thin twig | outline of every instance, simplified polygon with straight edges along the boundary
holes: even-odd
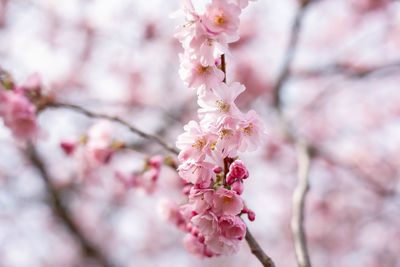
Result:
[[[114,266],[103,254],[81,231],[69,213],[67,208],[64,204],[58,191],[52,183],[50,178],[47,172],[44,164],[42,160],[38,154],[34,146],[30,146],[28,150],[28,155],[31,162],[38,170],[47,190],[49,203],[53,210],[55,214],[57,214],[65,226],[72,234],[79,243],[80,244],[85,255],[89,257],[97,260],[101,266],[108,267]]]
[[[224,73],[224,77],[223,82],[226,83],[226,64],[225,57],[224,53],[221,57],[221,69],[223,72]]]
[[[343,75],[350,79],[360,79],[364,78],[369,77],[378,73],[386,74],[391,70],[393,71],[400,68],[400,61],[398,60],[390,63],[374,66],[364,67],[354,66],[347,64],[341,63],[337,63],[325,66],[321,66],[320,68],[305,70],[299,70],[294,72],[292,76],[298,78],[310,78],[323,77],[333,75]]]
[[[308,178],[311,158],[309,150],[307,146],[304,142],[298,141],[296,145],[297,156],[298,160],[298,184],[293,194],[293,213],[291,221],[291,227],[293,234],[294,243],[297,261],[300,267],[311,267],[307,245],[306,235],[304,227],[305,207],[305,201],[306,195],[309,189],[309,185]]]
[[[252,253],[253,254],[257,257],[264,267],[275,267],[275,265],[271,258],[264,252],[251,233],[247,227],[246,228],[246,234],[245,238],[247,242],[248,243]]]
[[[277,82],[273,91],[273,105],[277,110],[281,111],[281,92],[284,85],[288,79],[290,75],[291,69],[291,65],[294,59],[297,49],[298,42],[304,16],[307,8],[312,1],[305,1],[300,7],[297,12],[294,22],[292,26],[291,31],[289,42],[286,50],[281,69],[278,76]]]
[[[99,118],[109,120],[120,124],[128,128],[132,132],[146,139],[154,141],[172,153],[177,154],[180,152],[176,148],[169,144],[159,137],[159,136],[147,133],[137,128],[126,121],[118,117],[105,114],[101,114],[90,111],[82,107],[76,105],[64,103],[54,102],[48,102],[43,108],[63,108],[73,110],[92,118]]]

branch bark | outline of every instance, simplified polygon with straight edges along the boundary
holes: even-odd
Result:
[[[176,154],[180,153],[175,147],[169,144],[159,137],[159,136],[147,133],[137,128],[126,121],[118,117],[105,114],[101,114],[90,111],[82,107],[76,105],[64,103],[52,102],[48,102],[42,109],[51,108],[63,108],[73,110],[80,113],[85,115],[91,118],[95,118],[104,119],[118,123],[128,128],[132,132],[146,139],[156,142],[170,152]]]
[[[251,250],[252,254],[254,254],[262,264],[265,267],[275,267],[275,265],[271,258],[264,252],[260,246],[247,227],[246,228],[246,234],[245,238],[248,243]]]
[[[103,254],[81,231],[76,223],[69,214],[68,209],[64,204],[58,191],[52,183],[44,164],[42,160],[38,154],[34,146],[30,145],[28,149],[28,156],[32,165],[36,167],[40,174],[40,175],[44,182],[48,196],[48,201],[55,214],[57,214],[60,220],[69,231],[79,243],[81,247],[84,254],[88,257],[96,260],[101,266],[108,267],[114,267],[115,265],[110,262]]]
[[[295,249],[297,261],[300,267],[311,267],[311,263],[310,260],[307,246],[306,233],[304,228],[305,208],[305,201],[306,195],[309,189],[309,184],[308,179],[310,164],[311,156],[308,148],[305,142],[299,141],[296,144],[297,155],[298,169],[298,184],[293,194],[293,207],[291,223],[291,227],[293,235]]]

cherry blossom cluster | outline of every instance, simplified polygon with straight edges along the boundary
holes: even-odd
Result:
[[[66,155],[75,158],[78,165],[79,175],[84,178],[94,177],[96,172],[100,167],[109,164],[115,153],[120,150],[125,148],[125,144],[113,137],[112,126],[108,121],[99,121],[91,126],[88,130],[86,134],[78,138],[62,141],[60,145]],[[160,175],[162,165],[164,164],[164,157],[160,155],[155,155],[146,160],[143,168],[140,172],[124,173],[120,171],[116,171],[115,174],[116,179],[122,184],[125,189],[133,188],[138,190],[147,194],[153,193],[157,186],[157,182]]]
[[[10,75],[0,69],[0,117],[3,119],[4,125],[10,129],[14,137],[19,141],[34,140],[38,137],[39,129],[36,119],[36,115],[37,109],[40,105],[41,93],[40,85],[41,81],[39,76],[36,74],[32,75],[20,86],[15,85]]]
[[[206,7],[203,14],[197,13],[191,1],[186,1],[180,13],[186,18],[187,22],[183,27],[179,27],[176,36],[184,48],[184,53],[180,55],[181,64],[179,73],[186,86],[197,90],[199,108],[198,113],[199,121],[190,121],[184,128],[184,133],[179,136],[176,144],[180,151],[178,158],[181,164],[178,168],[178,173],[185,183],[184,193],[188,195],[188,202],[178,208],[171,206],[168,218],[180,228],[188,233],[184,239],[184,247],[190,252],[201,257],[211,257],[215,255],[228,255],[238,251],[240,241],[244,239],[246,232],[246,226],[239,216],[246,212],[250,220],[254,220],[254,213],[246,208],[241,197],[243,190],[243,180],[248,178],[249,174],[243,161],[238,159],[238,152],[253,151],[258,147],[265,134],[264,128],[257,114],[254,110],[244,113],[235,105],[235,99],[246,89],[242,84],[235,82],[228,84],[224,81],[225,73],[223,72],[225,55],[229,55],[228,44],[237,41],[239,37],[239,16],[243,8],[248,5],[248,0],[243,1],[223,0],[213,0]]]
[[[122,148],[123,144],[119,141],[113,140],[112,131],[112,127],[108,121],[99,121],[91,126],[85,135],[75,139],[65,140],[60,143],[60,145],[66,155],[76,158],[79,164],[80,176],[90,176],[93,171],[99,167],[108,163],[109,163],[113,156],[115,151]]]

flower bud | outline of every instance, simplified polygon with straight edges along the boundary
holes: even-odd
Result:
[[[255,213],[251,210],[249,210],[248,213],[248,218],[250,221],[254,221],[255,219]]]
[[[60,143],[60,145],[63,150],[66,154],[67,155],[69,156],[75,151],[76,147],[76,142],[74,142],[64,141]]]

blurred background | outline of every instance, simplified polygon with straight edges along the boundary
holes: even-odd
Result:
[[[312,2],[301,16],[302,27],[298,32],[299,40],[290,71],[281,90],[282,113],[296,135],[306,140],[313,149],[310,173],[310,190],[307,196],[305,224],[311,260],[314,266],[333,267],[400,267],[400,259],[400,2],[393,0],[321,0]],[[43,133],[36,146],[50,177],[51,189],[5,126],[0,126],[0,267],[72,266],[102,266],[105,260],[119,266],[261,266],[244,241],[237,255],[200,260],[183,250],[182,240],[184,233],[163,219],[166,200],[182,203],[181,185],[175,171],[165,165],[154,190],[141,190],[127,186],[115,177],[115,173],[139,172],[147,158],[159,154],[166,156],[171,154],[158,145],[134,134],[121,125],[87,117],[72,110],[55,108],[43,110],[37,117]],[[94,112],[120,117],[142,130],[159,135],[167,142],[173,144],[187,122],[197,117],[196,91],[186,88],[178,76],[180,45],[173,37],[175,28],[184,21],[170,19],[169,15],[179,8],[178,0],[0,0],[0,66],[11,74],[18,83],[23,83],[33,72],[41,75],[43,88],[61,102],[72,103]],[[243,111],[255,109],[261,116],[268,130],[268,139],[256,153],[243,154],[241,158],[248,164],[250,177],[246,182],[243,197],[248,207],[256,212],[256,221],[246,223],[264,249],[280,267],[296,266],[290,223],[292,194],[297,182],[296,174],[297,166],[293,144],[282,134],[279,114],[273,104],[277,80],[288,52],[287,48],[300,0],[259,0],[250,3],[241,16],[241,39],[230,46],[233,55],[227,58],[227,81],[241,81],[248,89],[239,97],[239,105]],[[85,161],[84,151],[77,156],[68,156],[60,146],[60,142],[83,139],[98,124],[106,127],[111,139],[128,144],[129,148],[116,151],[108,163],[97,167]],[[57,210],[51,190],[56,193],[76,229]],[[88,241],[101,256],[81,244]],[[208,1],[194,1],[199,8]]]

